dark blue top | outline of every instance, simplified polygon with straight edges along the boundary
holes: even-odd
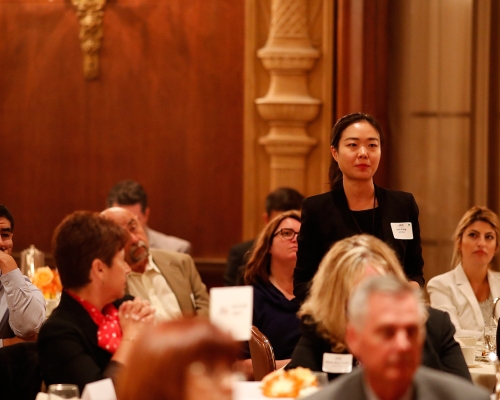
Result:
[[[299,304],[296,299],[288,300],[271,282],[254,284],[254,291],[253,323],[269,340],[273,348],[276,360],[289,359],[300,337],[299,328],[299,320],[296,314],[299,309]]]

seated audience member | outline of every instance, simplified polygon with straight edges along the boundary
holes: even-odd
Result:
[[[490,269],[490,263],[498,248],[499,227],[497,215],[486,207],[479,207],[475,206],[468,210],[460,220],[454,234],[454,248],[452,260],[452,266],[453,270],[433,278],[428,282],[427,289],[430,299],[431,306],[448,313],[457,331],[457,336],[473,336],[482,340],[485,324],[491,321],[493,314],[493,299],[500,296],[500,273]],[[497,305],[495,322],[500,316],[500,309]]]
[[[137,216],[147,235],[150,247],[160,249],[180,252],[189,254],[191,251],[191,243],[186,240],[173,236],[166,235],[152,229],[148,226],[148,222],[150,213],[150,208],[148,205],[148,198],[144,189],[138,182],[130,180],[126,180],[118,183],[113,186],[108,194],[107,203],[107,207],[120,207],[128,210]]]
[[[323,354],[328,353],[347,354],[346,331],[347,319],[346,310],[348,299],[356,284],[372,275],[393,275],[403,282],[407,282],[402,268],[393,250],[387,244],[372,236],[363,234],[350,237],[335,243],[322,260],[317,273],[313,279],[310,294],[299,311],[301,336],[292,356],[291,362],[286,368],[302,366],[317,371],[331,372],[323,365]],[[454,339],[455,330],[447,314],[441,311],[429,308],[429,317],[426,322],[427,334],[423,348],[422,361],[423,365],[472,380],[459,345]],[[339,374],[329,373],[329,380],[336,378]]]
[[[230,336],[212,325],[205,319],[182,319],[160,323],[144,333],[135,344],[131,356],[133,364],[124,368],[117,381],[117,400],[196,400],[200,399],[209,400],[232,400],[232,365],[235,359],[237,351],[236,343],[232,340]]]
[[[425,334],[426,311],[418,293],[408,283],[394,276],[378,277],[369,278],[357,287],[348,304],[348,322],[346,328],[346,344],[356,358],[361,363],[361,367],[339,379],[307,399],[314,400],[340,399],[361,400],[368,399],[391,400],[413,399],[418,400],[438,399],[443,400],[489,400],[489,395],[487,391],[452,375],[419,366]]]
[[[294,189],[285,187],[279,188],[270,193],[266,198],[265,205],[265,211],[263,214],[264,223],[267,224],[276,216],[286,211],[297,210],[301,210],[304,196]],[[234,286],[243,284],[243,275],[245,267],[250,255],[250,251],[256,240],[251,240],[234,245],[229,251],[226,269],[223,279],[226,286]]]
[[[125,294],[126,278],[131,269],[125,261],[124,247],[127,242],[127,232],[113,222],[100,217],[97,213],[78,211],[67,216],[55,230],[53,238],[53,250],[54,258],[64,288],[59,306],[55,309],[40,331],[38,343],[41,370],[46,384],[63,383],[77,384],[81,392],[87,383],[114,376],[120,365],[126,364],[132,343],[143,326],[153,321],[154,309],[146,302],[139,298],[123,302],[117,310],[115,301],[122,298]]]
[[[40,290],[33,285],[27,277],[23,276],[15,261],[12,257],[14,221],[12,214],[5,206],[0,205],[0,347],[6,346],[26,341],[36,340],[37,335],[45,319],[45,300]]]
[[[194,264],[193,260],[189,255],[176,252],[156,249],[149,249],[147,236],[136,216],[128,210],[116,207],[104,210],[101,214],[104,218],[110,219],[129,232],[129,239],[125,251],[125,257],[132,270],[127,279],[127,290],[129,294],[147,300],[156,308],[156,320],[166,320],[179,317],[183,315],[197,315],[208,316],[209,304],[209,295]]]
[[[296,211],[289,211],[279,215],[269,222],[260,234],[251,253],[245,272],[245,283],[254,287],[253,323],[269,340],[273,348],[278,368],[288,363],[299,338],[299,321],[296,314],[300,307],[293,294],[293,272],[296,260],[297,244],[297,236],[300,229],[300,213]]]

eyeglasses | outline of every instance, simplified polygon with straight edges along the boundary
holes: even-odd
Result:
[[[299,234],[299,232],[295,232],[293,229],[289,228],[283,228],[277,232],[273,235],[273,237],[277,236],[279,234],[283,239],[288,240],[292,240],[296,237],[295,236]]]

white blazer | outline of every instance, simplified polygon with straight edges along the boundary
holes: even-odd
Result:
[[[429,281],[427,285],[427,289],[430,299],[431,307],[444,311],[448,313],[456,329],[456,336],[473,336],[482,340],[485,323],[480,307],[472,288],[461,264],[458,264],[456,268],[449,272],[436,276]],[[500,273],[488,270],[488,280],[491,294],[493,298],[500,297]],[[500,316],[500,303],[496,308],[496,321]]]

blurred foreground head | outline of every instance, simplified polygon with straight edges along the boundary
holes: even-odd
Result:
[[[120,375],[117,382],[117,396],[119,400],[197,400],[202,398],[208,400],[232,400],[232,367],[238,353],[238,346],[229,335],[212,325],[208,320],[199,318],[175,320],[159,324],[146,331],[142,335],[134,344],[129,365]]]

